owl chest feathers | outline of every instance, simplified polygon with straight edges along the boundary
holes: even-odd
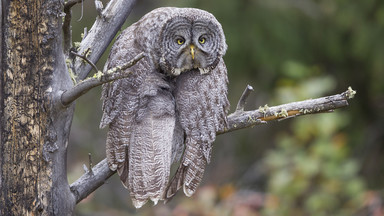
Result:
[[[177,76],[170,76],[169,73],[159,70],[154,70],[150,73],[142,72],[143,77],[140,85],[134,87],[138,94],[138,109],[136,120],[140,122],[149,111],[155,117],[161,117],[165,115],[172,116],[177,116],[177,111],[180,105],[182,105],[177,103],[181,101],[181,97],[186,97],[190,94],[196,97],[206,97],[206,95],[202,95],[202,91],[196,91],[192,88],[186,90],[186,86],[198,86],[197,80],[192,79],[188,80],[183,77],[190,76],[191,73],[198,74],[202,76],[210,74],[208,72],[202,73],[197,69],[193,69],[188,71],[184,71]]]

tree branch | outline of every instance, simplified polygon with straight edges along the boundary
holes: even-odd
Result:
[[[78,180],[71,184],[70,188],[75,197],[76,201],[76,203],[78,203],[85,198],[99,187],[104,184],[107,179],[112,176],[115,172],[110,170],[107,163],[107,159],[104,159],[95,166],[88,172],[82,175]]]
[[[235,112],[239,112],[244,110],[244,107],[246,103],[246,101],[249,95],[252,91],[254,91],[253,87],[249,85],[247,85],[247,87],[245,89],[238,102]]]
[[[85,49],[84,55],[79,54],[75,52],[71,51],[72,54],[82,59],[88,63],[88,64],[92,66],[92,67],[95,71],[97,74],[99,71],[95,64],[90,61],[87,57],[88,54],[90,50],[90,49],[89,47],[86,51]]]
[[[62,27],[64,42],[63,41],[64,47],[64,52],[67,57],[69,54],[69,50],[71,49],[72,45],[72,41],[71,22],[72,15],[71,10],[71,8],[75,5],[83,1],[81,0],[68,0],[64,5],[64,11],[65,15],[63,25]]]
[[[61,101],[62,105],[66,106],[70,104],[82,95],[89,91],[89,90],[93,88],[112,81],[119,79],[126,78],[130,76],[130,72],[125,72],[125,70],[136,64],[138,61],[144,57],[144,53],[140,53],[130,61],[123,65],[116,67],[105,72],[100,72],[96,73],[94,77],[86,79],[87,80],[82,81],[77,84],[72,88],[68,90],[63,92],[61,96]]]
[[[280,105],[272,107],[264,106],[256,110],[248,111],[238,111],[228,116],[228,127],[217,133],[218,135],[245,128],[250,127],[270,121],[281,120],[303,115],[325,112],[331,112],[336,109],[348,106],[348,100],[353,98],[356,92],[349,87],[348,90],[343,93],[316,99],[312,99]],[[92,169],[93,175],[91,176],[87,173],[78,179],[75,183],[71,184],[71,189],[76,197],[76,203],[79,202],[99,187],[111,176],[115,173],[108,168],[106,159],[104,159]],[[242,96],[243,98],[247,96]]]
[[[111,0],[106,7],[102,12],[102,16],[97,16],[96,20],[89,32],[87,36],[81,42],[77,53],[82,53],[89,48],[91,49],[91,53],[89,54],[88,58],[91,62],[96,63],[99,59],[127,18],[137,0]],[[76,59],[74,66],[74,70],[79,80],[85,79],[92,68],[91,66],[85,63],[80,59]]]
[[[336,109],[348,106],[348,99],[353,98],[356,92],[349,87],[348,90],[340,94],[314,99],[310,99],[302,101],[290,103],[272,107],[268,107],[267,105],[256,110],[248,111],[236,112],[228,116],[228,127],[223,130],[218,132],[217,134],[221,134],[245,128],[254,126],[259,124],[263,124],[269,121],[282,120],[299,116],[304,115],[320,113],[327,112],[332,112]]]

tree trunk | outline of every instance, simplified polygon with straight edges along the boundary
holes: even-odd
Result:
[[[10,0],[2,0],[1,27],[1,68],[0,97],[1,125],[0,134],[1,138],[0,151],[0,215],[71,215],[75,205],[75,199],[69,188],[66,175],[66,150],[69,131],[73,114],[73,105],[66,107],[62,106],[59,99],[62,91],[72,87],[72,82],[68,74],[62,49],[62,40],[61,33],[63,1],[59,0],[26,0],[22,1]]]

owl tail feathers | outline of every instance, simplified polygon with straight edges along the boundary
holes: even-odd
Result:
[[[131,192],[131,197],[132,203],[136,209],[138,209],[140,208],[148,202],[148,200],[151,200],[156,206],[159,200],[163,200],[163,192],[162,194],[160,190],[159,192],[144,194],[146,195],[140,194],[132,194]],[[120,178],[125,188],[129,189],[128,181],[127,179],[123,179],[122,176],[124,175],[125,171],[123,171],[121,176],[119,173],[120,177]]]
[[[153,205],[157,205],[158,201],[163,199],[163,193],[166,193],[162,190],[159,190],[150,192],[147,191],[142,193],[132,192],[131,193],[132,204],[133,204],[136,209],[140,208],[144,205],[150,200],[155,204]],[[119,169],[117,169],[118,174],[122,183],[124,187],[131,191],[132,191],[133,188],[129,186],[128,171],[128,161],[130,160],[125,160],[125,161]]]
[[[163,199],[163,194],[161,193],[157,193],[152,195],[143,196],[136,194],[138,195],[131,195],[132,202],[136,209],[138,209],[140,208],[150,200],[155,204],[153,205],[157,205],[158,201]]]
[[[141,208],[144,204],[146,204],[148,200],[137,200],[133,198],[132,197],[132,202],[135,208],[137,209]]]
[[[203,177],[204,172],[206,163],[205,160],[201,160],[196,163],[191,163],[187,166],[182,163],[180,165],[177,171],[174,176],[170,182],[171,182],[166,190],[164,201],[166,203],[170,201],[176,194],[178,190],[182,187],[184,193],[187,197],[191,197],[195,192],[201,181]]]
[[[185,166],[181,163],[172,179],[171,178],[170,183],[168,186],[166,190],[163,198],[165,203],[169,202],[176,194],[181,187],[183,186],[185,173],[187,167]]]
[[[147,203],[149,199],[155,204],[153,205],[157,205],[158,201],[163,199],[161,198],[164,196],[160,195],[156,195],[158,196],[153,196],[148,199],[149,198],[143,198],[145,199],[140,198],[136,199],[135,197],[131,197],[133,205],[134,205],[136,209],[139,209],[140,208]]]
[[[148,199],[143,200],[139,200],[135,199],[132,197],[132,202],[135,208],[138,209],[142,207],[143,205],[147,203]]]
[[[135,208],[138,209],[140,208],[148,202],[148,199],[135,199],[134,197],[130,198],[132,199],[132,202]],[[157,204],[160,199],[159,197],[151,197],[150,200],[155,204],[153,205],[157,205]]]
[[[120,177],[120,179],[122,183],[125,188],[129,189],[129,178],[128,180],[129,174],[128,176],[129,170],[128,150],[128,148],[126,148],[125,152],[126,156],[124,162],[120,164],[119,169],[118,167],[117,172]],[[154,205],[156,205],[162,196],[160,194],[148,197],[135,197],[137,196],[131,194],[131,196],[132,202],[135,208],[138,209],[142,207],[143,205],[147,203],[149,199],[153,201],[154,203]]]
[[[201,154],[201,157],[195,158],[196,159],[189,164],[187,172],[185,174],[183,188],[184,194],[189,197],[193,195],[201,182],[204,174],[206,163],[206,162]]]

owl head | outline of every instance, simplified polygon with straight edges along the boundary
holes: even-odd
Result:
[[[217,65],[221,57],[225,54],[227,46],[225,42],[225,37],[221,25],[212,14],[202,10],[189,8],[180,8],[178,13],[177,13],[166,21],[161,30],[159,36],[158,48],[160,57],[159,64],[162,71],[172,76],[177,76],[186,71],[194,69],[198,69],[202,74],[207,73]]]

